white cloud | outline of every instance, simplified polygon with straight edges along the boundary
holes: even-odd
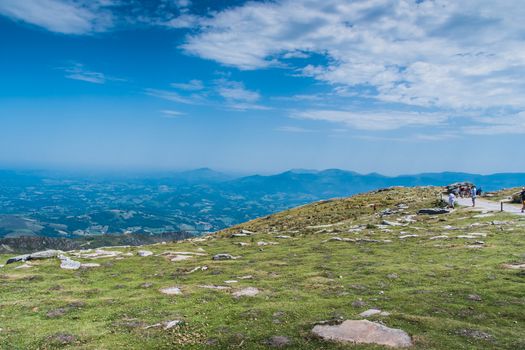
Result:
[[[261,96],[258,92],[247,89],[242,82],[232,81],[225,79],[219,79],[215,81],[217,94],[223,98],[226,103],[225,107],[231,109],[243,111],[246,110],[266,110],[270,108],[256,103],[260,100]]]
[[[160,112],[164,115],[161,117],[171,119],[175,119],[183,115],[185,115],[185,113],[179,111],[169,110],[163,110]]]
[[[186,8],[191,6],[192,5],[192,1],[190,0],[174,0],[175,4],[180,8]]]
[[[75,64],[69,67],[61,68],[66,74],[65,77],[69,79],[78,80],[98,84],[103,84],[107,81],[107,77],[103,73],[91,71],[84,68],[83,64]]]
[[[455,109],[483,109],[497,107],[525,108],[525,80],[521,78],[525,72],[525,52],[523,42],[525,7],[518,1],[495,2],[486,0],[467,0],[459,2],[451,0],[417,1],[411,0],[360,0],[345,2],[337,0],[284,0],[276,2],[248,2],[242,6],[226,9],[209,18],[202,18],[200,31],[187,37],[186,43],[181,47],[189,53],[242,69],[258,69],[285,64],[279,59],[306,56],[313,53],[325,56],[327,63],[309,64],[294,67],[303,74],[340,88],[373,87],[373,97],[381,101],[436,108]]]
[[[315,132],[315,130],[308,129],[300,127],[292,126],[282,126],[275,129],[278,131],[284,132],[299,133],[308,133]]]
[[[302,119],[324,121],[343,124],[355,129],[361,130],[380,131],[394,130],[403,127],[434,126],[441,125],[447,121],[448,116],[438,113],[428,113],[406,112],[393,111],[377,112],[368,112],[370,111],[359,112],[339,110],[313,110],[309,111],[302,111],[293,113],[291,117],[298,119]]]
[[[69,79],[78,80],[91,83],[98,84],[104,84],[108,81],[126,81],[124,79],[108,76],[103,73],[89,70],[83,64],[75,63],[70,66],[66,67],[62,67],[56,68],[65,72],[65,77]]]
[[[189,14],[182,14],[163,23],[164,26],[174,28],[183,29],[192,28],[200,24],[201,22],[201,18],[197,16]]]
[[[172,83],[171,86],[181,91],[180,92],[160,89],[145,89],[146,94],[152,96],[175,102],[186,104],[199,104],[239,111],[254,110],[267,110],[270,108],[257,103],[261,97],[259,93],[246,88],[242,82],[232,81],[222,78],[214,81],[212,86],[207,89],[203,82],[199,80],[191,80],[187,83]]]
[[[203,82],[199,80],[193,79],[186,83],[175,83],[169,84],[173,87],[180,89],[190,91],[194,91],[201,90],[205,87],[204,86]]]
[[[224,98],[228,100],[236,101],[249,102],[255,102],[260,99],[260,93],[246,89],[242,82],[230,81],[223,79],[217,80],[217,92]]]
[[[515,114],[510,113],[508,114],[502,114],[486,117],[475,117],[474,119],[478,124],[463,127],[463,132],[467,134],[478,135],[487,135],[510,134],[525,134],[525,112],[520,112]]]
[[[112,5],[111,1],[89,1],[81,0],[77,1],[61,0],[0,0],[0,13],[15,20],[26,22],[46,29],[53,32],[68,34],[87,34],[100,31],[105,31],[113,25],[112,14],[104,9],[107,5]]]
[[[202,102],[202,98],[197,95],[188,96],[190,97],[180,95],[179,93],[172,91],[157,89],[148,88],[144,90],[147,95],[170,101],[175,102],[186,104],[196,104]]]

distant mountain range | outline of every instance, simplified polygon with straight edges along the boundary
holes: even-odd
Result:
[[[220,230],[229,226],[314,201],[337,197],[344,197],[380,188],[395,186],[416,186],[433,185],[440,186],[461,181],[471,181],[487,191],[525,185],[525,173],[507,173],[487,175],[448,172],[405,175],[390,177],[374,173],[364,174],[337,169],[330,169],[321,171],[296,169],[273,175],[237,176],[203,168],[178,173],[110,175],[92,174],[86,175],[56,172],[0,170],[0,238],[14,238],[22,236],[37,236],[61,238],[87,237],[111,234],[129,234],[156,235],[178,232],[185,232],[193,235]]]
[[[258,193],[274,193],[278,192],[291,193],[303,193],[325,198],[337,196],[345,196],[384,187],[397,186],[424,186],[429,185],[442,186],[461,181],[469,181],[474,183],[488,191],[509,187],[513,187],[525,185],[525,173],[505,173],[486,175],[453,172],[431,173],[426,173],[411,175],[403,175],[392,177],[381,175],[376,173],[366,174],[360,174],[355,172],[336,169],[330,169],[322,171],[306,170],[292,170],[275,175],[265,176],[257,175],[239,178],[221,184],[231,190],[243,193],[247,192]]]

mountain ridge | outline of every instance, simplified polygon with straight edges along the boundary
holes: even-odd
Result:
[[[371,344],[354,344],[351,340],[363,330],[347,330],[352,324],[372,326],[384,331],[395,330],[415,350],[522,349],[525,345],[522,324],[525,312],[521,287],[525,266],[522,254],[524,234],[522,217],[497,211],[485,213],[465,206],[439,215],[418,214],[421,209],[440,205],[441,187],[395,188],[313,203],[240,224],[217,233],[180,241],[136,247],[107,247],[102,249],[39,253],[29,260],[17,262],[12,255],[0,255],[0,259],[15,261],[1,268],[2,297],[0,303],[5,322],[0,333],[0,348],[28,350],[66,348],[97,349],[247,349],[262,350],[275,347],[306,350],[378,349],[385,333],[371,338]],[[339,337],[324,336],[320,329],[340,329]]]

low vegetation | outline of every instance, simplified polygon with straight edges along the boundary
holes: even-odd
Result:
[[[330,343],[313,336],[311,330],[319,321],[358,320],[361,312],[374,308],[390,313],[366,318],[407,332],[412,337],[413,349],[525,349],[525,272],[507,267],[525,263],[525,222],[523,218],[505,213],[482,213],[465,207],[443,215],[417,215],[418,209],[437,206],[441,189],[429,188],[399,188],[311,204],[259,219],[204,237],[173,243],[136,247],[106,248],[120,253],[111,257],[92,259],[68,253],[70,257],[83,263],[97,263],[101,266],[69,270],[59,269],[59,259],[38,260],[7,265],[0,269],[0,349],[265,349],[279,346],[297,349],[380,349],[380,346]],[[214,255],[230,254],[233,259],[213,260]],[[141,250],[151,251],[153,255],[139,256]],[[161,290],[168,287],[174,294],[163,294]],[[252,296],[241,296],[251,286]],[[3,261],[12,255],[1,255]]]

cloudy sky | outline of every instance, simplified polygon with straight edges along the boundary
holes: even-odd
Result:
[[[165,170],[202,167],[249,172],[273,172],[290,168],[336,168],[391,174],[452,170],[486,173],[525,170],[520,160],[525,141],[525,7],[517,0],[490,1],[486,0],[294,0],[266,1],[218,0],[0,0],[0,166]]]

